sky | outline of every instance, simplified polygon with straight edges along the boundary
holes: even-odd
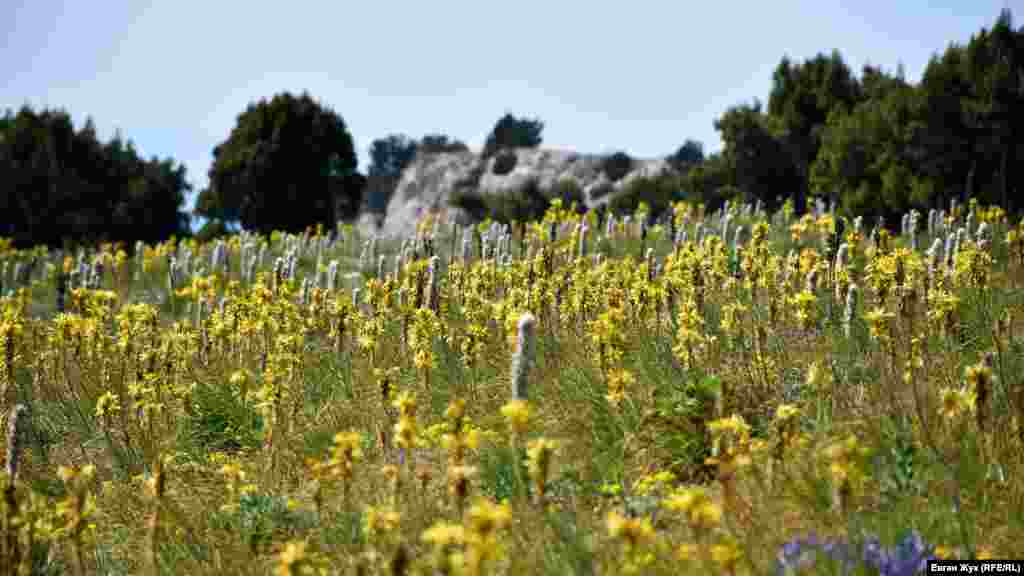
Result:
[[[722,148],[712,122],[730,106],[769,98],[772,73],[784,55],[798,62],[837,49],[857,74],[866,62],[894,72],[901,63],[908,81],[918,82],[929,58],[953,43],[964,44],[983,27],[990,28],[1004,6],[1015,12],[1015,25],[1024,17],[1022,0],[683,1],[679,0],[581,1],[574,0],[495,2],[483,0],[283,2],[219,0],[76,0],[1,0],[0,5],[0,108],[64,108],[79,128],[91,116],[103,142],[119,131],[145,157],[173,158],[185,165],[193,189],[187,208],[206,184],[214,146],[226,139],[246,105],[288,90],[295,95],[304,91],[342,116],[357,146],[360,170],[366,172],[370,142],[396,132],[416,138],[442,132],[479,150],[497,119],[506,112],[544,121],[544,146],[594,154],[624,151],[637,158],[665,157],[690,138],[703,142],[706,154]]]

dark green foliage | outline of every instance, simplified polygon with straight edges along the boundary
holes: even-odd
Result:
[[[617,182],[627,175],[633,169],[633,160],[629,155],[624,152],[618,151],[603,160],[601,169],[611,182]]]
[[[494,159],[492,169],[492,173],[499,176],[508,174],[514,170],[517,164],[518,156],[512,151],[507,150],[497,154]]]
[[[727,197],[731,196],[735,187],[736,173],[734,155],[727,150],[719,154],[713,154],[703,163],[692,168],[683,178],[683,188],[695,199],[705,204],[707,211],[712,212],[721,207]]]
[[[564,179],[557,182],[554,186],[549,196],[553,198],[558,198],[562,200],[562,204],[564,208],[568,209],[575,204],[577,213],[583,214],[586,209],[585,198],[582,190],[574,179]]]
[[[728,109],[715,123],[715,127],[721,134],[725,147],[722,153],[734,175],[729,183],[743,192],[737,197],[748,203],[760,199],[770,211],[776,209],[775,198],[779,196],[789,196],[801,185],[797,167],[793,162],[785,140],[776,135],[779,130],[777,120],[763,114],[760,102],[756,101],[752,105],[739,105]],[[731,196],[734,192],[720,192],[712,190],[708,200],[717,202]]]
[[[848,111],[862,98],[860,84],[837,50],[830,55],[820,54],[805,62],[793,64],[788,57],[784,57],[774,72],[772,89],[768,104],[768,113],[780,121],[784,141],[793,165],[800,176],[794,204],[798,215],[803,213],[806,203],[808,185],[806,176],[818,152],[820,144],[818,133],[833,110]]]
[[[215,239],[223,237],[229,234],[229,230],[222,220],[208,220],[196,234],[195,239],[200,242],[208,242]]]
[[[547,195],[541,190],[536,180],[529,180],[521,189],[510,193],[483,193],[468,189],[457,190],[450,195],[450,204],[465,211],[475,220],[491,219],[501,223],[524,222],[541,219],[551,205],[551,198],[560,198],[565,209],[575,205],[578,213],[583,214],[586,209],[583,193],[574,180],[561,180]]]
[[[673,168],[681,173],[685,173],[690,168],[703,162],[705,158],[702,143],[691,139],[687,139],[684,144],[666,159]]]
[[[487,215],[488,206],[482,194],[471,190],[458,190],[451,193],[448,201],[451,205],[464,211],[468,214],[475,220],[483,220]]]
[[[539,146],[542,142],[542,135],[544,124],[538,119],[518,118],[507,112],[497,122],[486,140],[482,154],[484,158],[488,158],[500,150],[515,148],[533,148]]]
[[[468,146],[464,143],[456,139],[450,139],[447,135],[435,134],[431,134],[423,137],[420,141],[417,149],[419,153],[430,154],[444,153],[465,152],[469,150]]]
[[[488,216],[494,220],[502,223],[521,222],[539,219],[547,210],[550,205],[550,201],[540,190],[538,184],[535,180],[529,180],[522,189],[510,194],[490,194],[483,196],[488,207]]]
[[[0,236],[13,238],[16,246],[46,245],[53,248],[77,242],[120,241],[129,243],[139,240],[154,243],[165,240],[172,235],[186,236],[189,229],[189,217],[181,210],[190,187],[183,166],[177,166],[173,160],[142,159],[130,141],[124,141],[119,134],[106,144],[99,142],[91,119],[79,130],[74,129],[69,114],[61,109],[36,112],[26,105],[15,115],[9,109],[0,120]]]
[[[672,202],[682,199],[681,179],[673,175],[666,174],[661,176],[636,178],[619,194],[610,201],[609,208],[615,213],[621,214],[634,213],[638,207],[640,202],[646,202],[650,209],[651,218],[657,218],[670,207]]]
[[[350,219],[356,215],[365,179],[356,172],[357,160],[352,140],[344,121],[337,113],[315,101],[306,93],[296,97],[286,92],[250,105],[239,117],[228,139],[214,149],[214,162],[209,172],[210,192],[217,200],[210,205],[220,207],[221,213],[204,215],[228,219],[235,214],[246,229],[266,233],[272,230],[298,232],[318,222],[332,228],[338,219]]]
[[[412,162],[416,155],[420,144],[404,135],[390,135],[385,138],[374,140],[370,148],[371,163],[368,169],[367,183],[364,192],[367,211],[379,213],[386,211],[387,205],[401,177],[402,171]]]

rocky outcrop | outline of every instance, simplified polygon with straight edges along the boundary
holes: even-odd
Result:
[[[469,191],[484,194],[506,194],[518,191],[534,181],[543,193],[549,193],[562,180],[573,180],[583,192],[588,208],[606,203],[633,180],[640,177],[652,177],[672,171],[665,159],[647,160],[634,160],[631,170],[616,182],[612,182],[602,169],[605,156],[581,154],[569,151],[545,149],[520,149],[501,152],[515,155],[514,163],[506,157],[504,169],[494,170],[498,155],[485,160],[473,152],[465,152],[419,155],[404,171],[376,233],[385,236],[396,237],[411,234],[420,216],[432,211],[444,213],[447,220],[466,218],[449,205],[449,198],[454,191]],[[365,233],[373,233],[376,222],[368,217],[359,222]],[[507,173],[497,174],[505,171],[510,164],[515,164]]]

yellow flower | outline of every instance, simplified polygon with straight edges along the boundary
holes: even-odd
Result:
[[[306,557],[306,543],[293,541],[287,543],[278,558],[278,566],[277,573],[281,576],[290,576],[294,573],[293,568],[302,563]]]
[[[711,559],[725,571],[730,573],[733,572],[738,561],[743,556],[738,547],[734,543],[730,543],[716,544],[711,547]]]
[[[388,506],[379,506],[379,507],[367,506],[364,519],[364,531],[371,537],[392,532],[398,527],[401,519],[401,514]]]
[[[791,404],[781,404],[777,407],[775,417],[778,422],[786,422],[798,415],[799,415],[799,408]]]
[[[429,528],[422,534],[421,539],[424,543],[432,544],[437,547],[460,544],[465,542],[466,536],[465,528],[461,525],[442,521],[439,521]]]
[[[479,535],[486,535],[508,526],[511,521],[511,511],[507,504],[497,504],[485,499],[481,499],[466,512],[466,525],[475,533]]]
[[[950,559],[954,556],[954,551],[952,548],[942,545],[937,545],[934,551],[934,554],[937,558],[942,559]]]
[[[531,409],[525,400],[513,400],[505,404],[501,409],[501,413],[506,419],[510,427],[515,434],[519,435],[525,432],[529,422]]]
[[[620,540],[630,549],[647,543],[653,539],[655,535],[653,527],[649,518],[626,518],[614,511],[610,511],[607,516],[606,523],[610,537]]]

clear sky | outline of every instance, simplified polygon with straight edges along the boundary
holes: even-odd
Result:
[[[359,1],[109,0],[0,0],[0,24],[5,41],[0,47],[0,109],[59,107],[70,112],[77,128],[91,115],[103,141],[119,129],[144,156],[173,157],[185,165],[196,192],[205,185],[213,147],[226,138],[245,105],[282,91],[305,91],[343,116],[359,151],[361,171],[366,171],[371,140],[396,132],[416,137],[440,131],[479,149],[496,120],[505,112],[544,120],[545,146],[595,153],[622,150],[640,158],[669,155],[689,137],[702,141],[708,154],[722,146],[712,122],[730,105],[768,97],[772,72],[784,55],[800,61],[837,48],[857,73],[865,62],[893,71],[902,62],[908,80],[917,82],[930,56],[994,23],[1001,8],[1010,7],[1018,22],[1024,15],[1021,0],[674,1],[666,0],[428,1],[363,0]]]

